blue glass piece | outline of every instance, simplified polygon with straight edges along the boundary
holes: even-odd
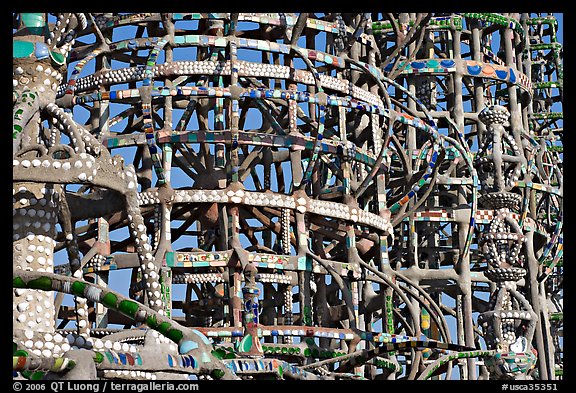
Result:
[[[455,64],[454,60],[448,59],[450,60],[444,60],[440,61],[440,65],[446,68],[450,68],[455,66]]]
[[[35,44],[35,48],[34,55],[35,55],[37,59],[41,60],[49,57],[49,49],[47,45],[43,43],[37,43]]]
[[[479,75],[481,71],[481,67],[477,65],[473,66],[467,66],[468,72],[471,75]]]
[[[198,343],[189,340],[185,340],[187,341],[182,342],[179,347],[179,351],[181,354],[185,354],[194,349],[197,349],[198,347]]]
[[[495,72],[498,78],[501,79],[506,79],[508,75],[508,73],[506,71],[502,70],[495,70]]]

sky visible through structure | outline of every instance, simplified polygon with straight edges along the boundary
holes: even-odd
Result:
[[[110,278],[109,287],[128,297],[131,269],[110,271]],[[189,177],[185,175],[178,168],[172,168],[171,179],[172,185],[175,189],[192,185]],[[113,41],[118,41],[134,37],[137,28],[133,26],[127,26],[119,29],[114,29]],[[194,48],[181,48],[174,51],[174,61],[195,59],[196,53]],[[261,54],[257,51],[244,50],[238,54],[242,60],[261,62]],[[195,238],[191,245],[188,236],[182,236],[172,244],[175,250],[185,247],[197,247]],[[118,148],[112,150],[112,155],[120,154],[126,156],[125,163],[131,163],[135,150],[128,148]],[[89,113],[84,108],[75,107],[74,112],[75,120],[82,125],[87,121]],[[174,299],[185,299],[185,284],[179,284],[173,286],[172,293]],[[558,20],[558,30],[557,35],[559,42],[563,45],[563,16],[560,12],[555,15]],[[111,240],[127,237],[127,227],[110,233]],[[261,124],[255,122],[254,118],[249,114],[244,128],[249,130],[258,128]],[[65,251],[61,251],[55,255],[55,264],[58,265],[67,262],[67,256]],[[80,78],[94,72],[94,59],[83,68]],[[452,338],[456,337],[455,318],[447,316]],[[186,21],[176,27],[185,29],[194,28],[196,21]],[[190,130],[198,129],[198,123],[194,115],[186,128]],[[454,307],[454,300],[445,295],[441,301],[449,307]],[[110,104],[110,117],[114,116],[122,110]],[[113,127],[113,131],[121,130],[126,126],[126,119]],[[71,295],[65,295],[63,305],[74,305]],[[289,167],[285,167],[284,174],[287,180],[287,185],[291,182],[289,177],[290,173]],[[250,22],[240,22],[238,28],[250,28]],[[381,319],[373,327],[375,331],[382,331]],[[182,110],[175,110],[174,123],[178,120]],[[94,35],[80,39],[85,43],[90,43],[89,39],[94,40]],[[249,176],[246,181],[246,187],[255,186]],[[119,90],[128,87],[127,84],[114,86],[114,90]],[[158,64],[164,62],[163,51],[158,58]],[[272,176],[272,188],[276,189],[276,177]],[[173,316],[184,316],[179,310],[174,310]],[[262,165],[256,165],[256,171],[262,173]],[[118,64],[113,61],[111,65],[112,69],[118,68]],[[210,111],[209,124],[213,124],[212,112]],[[304,36],[298,44],[305,47]],[[298,303],[295,303],[294,313],[298,313]],[[67,328],[72,328],[75,323],[69,322]],[[78,227],[88,222],[77,222]],[[144,51],[140,51],[139,56],[145,56]],[[497,48],[499,42],[495,41],[493,45]],[[72,69],[75,63],[71,63],[68,69]],[[76,188],[68,186],[68,191]],[[454,368],[457,377],[458,367]],[[486,298],[487,301],[489,293],[485,292]],[[472,317],[476,320],[477,314]],[[162,118],[162,112],[158,113]],[[137,86],[141,85],[140,81]]]

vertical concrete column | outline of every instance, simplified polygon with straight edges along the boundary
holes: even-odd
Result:
[[[470,254],[463,256],[456,270],[459,275],[459,287],[463,297],[462,302],[464,319],[465,341],[465,345],[474,347],[474,323],[472,317],[472,295],[470,271]],[[453,107],[451,115],[459,130],[464,131],[464,111],[462,95],[462,82],[463,70],[458,66],[453,76],[453,81],[450,93],[453,95]],[[461,60],[461,32],[456,30],[453,32],[454,42],[454,56],[456,60]],[[468,379],[476,380],[476,361],[474,357],[467,360]],[[459,245],[464,243],[468,232],[464,225],[458,225],[458,235]],[[465,190],[461,186],[458,196],[458,203],[466,203]]]
[[[52,185],[37,183],[14,183],[13,188],[13,268],[21,270],[53,273],[54,269],[53,254],[54,250],[58,209],[58,195],[54,190]],[[54,333],[55,325],[54,295],[52,291],[46,291],[30,289],[13,289],[13,307],[19,311],[13,314],[13,331],[14,337],[28,337],[41,333]]]

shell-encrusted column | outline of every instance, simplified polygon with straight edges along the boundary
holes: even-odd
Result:
[[[58,209],[58,195],[50,185],[37,183],[15,183],[13,190],[13,268],[27,271],[54,272],[53,254],[54,250]],[[29,338],[40,332],[53,333],[55,329],[54,292],[31,289],[13,289],[13,305],[18,312],[13,312],[13,321],[14,337]]]
[[[480,120],[487,126],[485,145],[486,155],[477,159],[476,164],[484,169],[485,175],[481,186],[485,193],[479,198],[479,203],[494,211],[493,218],[488,227],[478,237],[480,252],[488,266],[484,275],[496,284],[496,290],[491,295],[489,303],[490,310],[479,315],[478,322],[484,329],[486,342],[489,348],[498,350],[495,355],[486,359],[485,363],[491,373],[491,378],[500,379],[525,379],[527,374],[535,365],[536,357],[531,343],[535,328],[537,316],[524,296],[517,288],[517,282],[527,274],[524,268],[526,237],[514,216],[518,211],[522,195],[506,191],[505,162],[503,158],[505,151],[503,143],[507,136],[504,126],[508,124],[509,113],[506,108],[499,106],[492,106],[484,109],[479,115]],[[489,155],[488,148],[491,140],[491,150]]]

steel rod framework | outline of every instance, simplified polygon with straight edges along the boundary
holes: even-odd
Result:
[[[429,13],[14,13],[13,38],[13,368],[15,379],[342,379],[561,379],[563,374],[563,66],[557,19],[553,14]]]

